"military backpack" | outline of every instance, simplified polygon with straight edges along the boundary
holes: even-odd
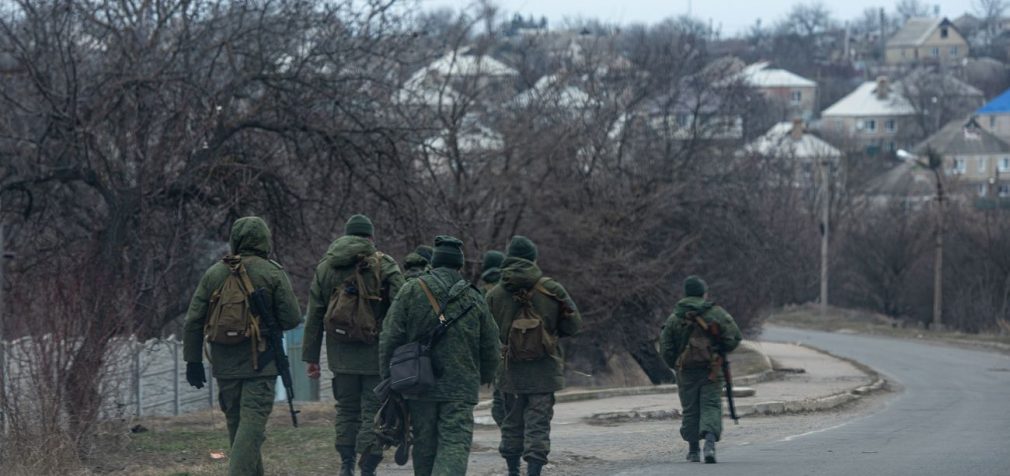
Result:
[[[207,342],[225,345],[236,345],[259,337],[259,325],[258,318],[252,313],[249,296],[253,289],[240,256],[225,256],[221,261],[229,268],[229,273],[220,287],[211,294],[208,316],[206,320],[204,332]]]
[[[331,295],[324,318],[325,329],[337,342],[375,344],[380,330],[380,323],[376,316],[375,306],[382,301],[381,293],[382,289],[381,269],[383,253],[377,252],[359,259],[354,268],[354,272],[334,289]]]
[[[677,359],[676,368],[680,369],[687,368],[709,368],[716,359],[717,353],[713,346],[712,337],[707,327],[702,327],[703,317],[715,304],[710,304],[701,311],[688,311],[684,317],[691,330],[687,344]]]
[[[508,360],[515,361],[536,361],[554,354],[557,348],[557,337],[551,334],[546,328],[546,324],[543,318],[533,306],[534,293],[538,292],[557,300],[557,296],[546,289],[543,285],[549,278],[543,276],[531,289],[514,292],[513,297],[520,305],[519,311],[513,318],[506,339],[506,345],[504,351]]]

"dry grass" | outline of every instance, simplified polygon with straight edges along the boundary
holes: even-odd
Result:
[[[982,334],[967,334],[959,332],[938,332],[903,325],[902,321],[871,312],[830,307],[826,316],[821,316],[816,305],[802,305],[786,307],[772,314],[767,321],[769,324],[835,332],[854,332],[866,334],[911,339],[926,339],[961,346],[978,348],[978,347],[1010,353],[1010,335]]]

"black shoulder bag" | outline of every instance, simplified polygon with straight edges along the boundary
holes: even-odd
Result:
[[[394,350],[390,360],[390,389],[406,396],[418,396],[428,391],[434,386],[436,378],[431,361],[431,350],[452,324],[466,316],[475,305],[472,304],[456,317],[451,319],[446,319],[443,311],[449,302],[467,287],[460,287],[460,291],[455,294],[449,293],[444,301],[438,302],[423,278],[418,277],[418,282],[428,299],[440,323],[419,340],[399,346]]]

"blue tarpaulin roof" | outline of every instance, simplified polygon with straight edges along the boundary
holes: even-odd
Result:
[[[1010,113],[1010,90],[1007,90],[986,104],[976,111],[976,114],[991,114]]]

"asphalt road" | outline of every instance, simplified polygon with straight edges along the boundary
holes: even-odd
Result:
[[[682,454],[671,462],[633,461],[606,470],[607,474],[638,475],[686,474],[768,476],[808,475],[1010,475],[1010,357],[1001,354],[969,350],[921,342],[771,327],[762,335],[765,340],[808,343],[838,355],[853,358],[874,368],[899,387],[899,392],[872,413],[841,421],[827,427],[744,446],[729,445],[719,451],[719,464],[709,465],[681,462]]]

